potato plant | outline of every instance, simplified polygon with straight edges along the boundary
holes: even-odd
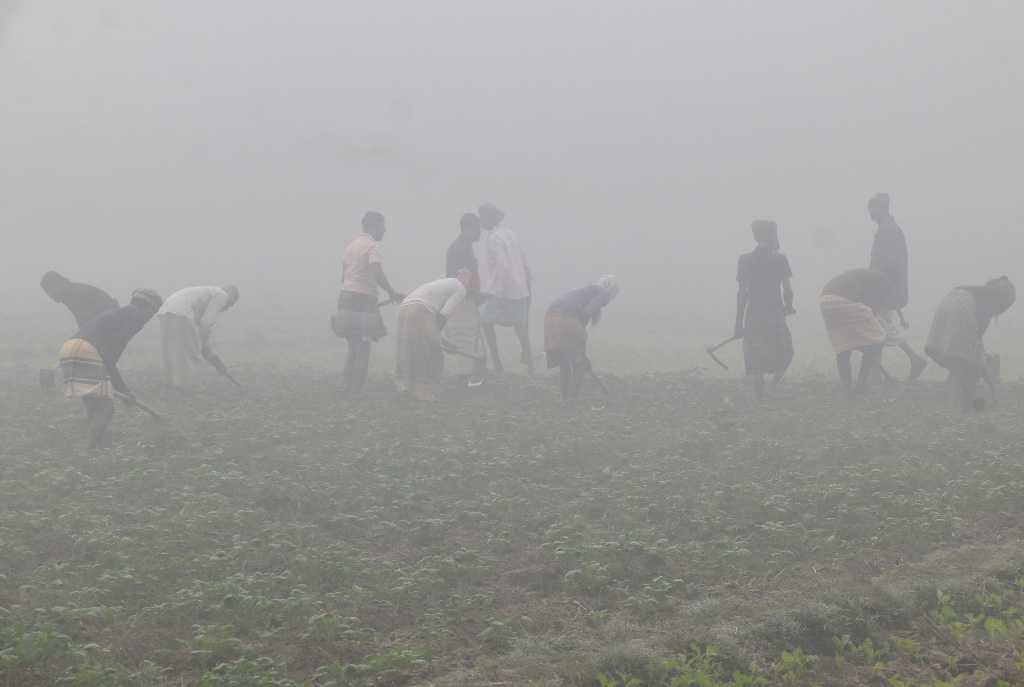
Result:
[[[554,378],[507,375],[469,398],[429,407],[397,406],[387,378],[373,378],[363,397],[344,397],[337,372],[253,366],[244,371],[248,394],[211,382],[190,395],[161,396],[155,369],[133,370],[140,395],[167,412],[169,423],[150,448],[137,445],[148,419],[120,408],[107,450],[84,451],[80,407],[25,383],[11,386],[0,406],[0,685],[294,685],[621,684],[684,685],[937,684],[983,670],[1010,684],[1024,675],[1007,657],[1024,637],[1024,553],[1018,545],[1024,513],[1024,430],[1018,419],[1024,388],[1006,382],[1003,403],[980,414],[951,416],[942,406],[940,388],[931,382],[849,406],[829,379],[788,379],[771,406],[753,406],[741,381],[706,377],[697,372],[609,378],[614,396],[599,400],[594,389],[574,410],[561,406]]]

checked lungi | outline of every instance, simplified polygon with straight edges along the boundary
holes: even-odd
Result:
[[[387,334],[387,330],[383,322],[375,296],[352,291],[342,290],[339,294],[337,312],[331,319],[333,331],[340,338],[353,338],[366,342],[376,342]]]
[[[822,295],[819,303],[832,346],[837,354],[860,347],[882,343],[886,340],[885,330],[874,315],[872,309],[866,305],[836,295]]]
[[[519,299],[491,298],[484,303],[480,311],[481,318],[484,323],[508,327],[527,322],[528,318],[530,299],[528,297]]]
[[[99,353],[93,345],[83,339],[70,339],[60,349],[59,360],[63,381],[64,396],[69,397],[113,398],[113,388],[108,372]]]
[[[787,369],[792,360],[794,352],[791,334],[784,317],[781,313],[758,313],[747,310],[744,326],[743,349],[746,375],[773,374]]]
[[[571,308],[551,308],[545,313],[544,328],[544,344],[547,367],[552,368],[563,365],[582,364],[586,358],[586,350],[587,334],[582,322],[579,311]]]
[[[969,292],[962,289],[954,289],[942,299],[936,309],[925,348],[925,353],[944,369],[966,366],[980,370],[984,363],[984,348],[978,332],[978,325],[976,317],[977,304],[974,298]]]
[[[455,371],[457,375],[470,375],[477,371],[482,365],[479,358],[485,355],[486,350],[480,326],[480,315],[478,305],[474,299],[467,297],[462,302],[451,314],[445,329],[445,334],[451,343],[459,350],[478,356],[477,361],[467,356],[455,356],[456,367]]]
[[[423,401],[439,401],[441,393],[444,361],[440,335],[434,313],[424,305],[414,303],[399,306],[396,325],[397,333],[395,378],[398,391],[403,394],[408,393],[413,399]]]

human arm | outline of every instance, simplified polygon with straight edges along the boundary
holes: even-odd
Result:
[[[902,308],[895,308],[895,311],[899,318],[900,324],[903,329],[908,329],[910,325],[905,319],[902,312]]]
[[[597,292],[590,298],[584,307],[582,320],[585,327],[591,321],[596,325],[600,318],[601,309],[611,301],[607,291],[600,286],[596,287]]]
[[[738,339],[742,338],[744,334],[744,318],[749,298],[749,290],[746,282],[740,280],[736,302],[736,318],[734,332],[734,337]]]
[[[208,303],[197,325],[199,332],[201,344],[205,350],[208,346],[211,329],[221,312],[228,306],[229,300],[229,294],[218,288],[216,292]]]
[[[377,284],[388,293],[391,299],[399,302],[405,298],[405,294],[398,292],[393,289],[384,273],[380,262],[370,262],[369,269]]]
[[[112,334],[100,348],[99,353],[115,390],[127,396],[134,397],[124,381],[117,367],[120,358],[128,343],[142,328],[147,320],[140,318],[134,318],[125,321],[118,326]]]
[[[796,313],[795,309],[793,307],[793,293],[789,277],[782,279],[782,287],[784,311],[784,316],[792,315]]]
[[[439,329],[443,329],[451,315],[462,303],[465,299],[467,295],[467,290],[463,284],[456,282],[456,286],[447,297],[437,314],[436,319]]]

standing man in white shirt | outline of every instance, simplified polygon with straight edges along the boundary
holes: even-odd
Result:
[[[209,342],[211,328],[221,313],[238,301],[239,291],[234,285],[220,286],[196,286],[179,290],[167,298],[157,315],[160,326],[164,382],[167,387],[180,388],[189,384],[194,370],[203,359],[211,363],[222,374],[226,374],[226,369]]]
[[[482,306],[480,314],[486,337],[494,363],[495,373],[504,372],[497,348],[495,325],[512,326],[521,343],[521,362],[527,365],[529,374],[535,373],[528,333],[528,318],[531,290],[531,276],[526,259],[520,247],[518,234],[503,225],[504,213],[489,202],[479,207],[479,217],[483,229],[490,232],[486,242],[489,273],[489,293],[493,297]]]

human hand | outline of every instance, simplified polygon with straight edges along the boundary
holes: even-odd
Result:
[[[393,292],[389,292],[389,295],[392,300],[397,303],[401,303],[407,295],[396,291],[391,291]]]
[[[789,306],[785,308],[784,312],[784,316],[788,316],[795,315],[797,311],[791,306]]]
[[[734,339],[742,339],[744,334],[744,329],[742,324],[737,324],[734,331]]]
[[[439,330],[443,330],[445,328],[448,318],[440,313],[436,313],[435,319],[437,326]]]
[[[904,330],[909,329],[909,324],[901,314],[900,316],[900,325]]]

